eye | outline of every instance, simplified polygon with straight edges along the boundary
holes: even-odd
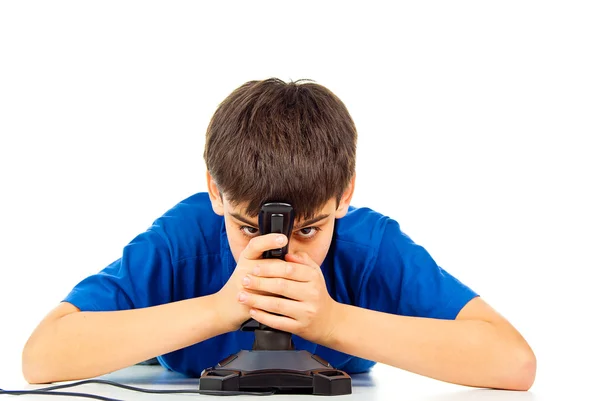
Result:
[[[249,238],[253,238],[254,237],[258,234],[259,230],[257,228],[249,226],[240,226],[240,228],[239,228],[243,235]]]
[[[304,240],[309,240],[315,237],[318,231],[322,230],[318,227],[306,227],[297,231],[298,235]]]

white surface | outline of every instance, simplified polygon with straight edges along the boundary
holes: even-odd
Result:
[[[520,392],[472,388],[445,383],[422,377],[385,365],[376,365],[371,373],[352,375],[353,387],[351,395],[337,396],[332,400],[367,400],[378,401],[382,400],[431,401],[467,401],[474,400],[497,401],[536,401],[578,399],[592,399],[596,392],[590,387],[569,388],[561,385],[543,389],[539,386],[527,392]],[[135,366],[100,377],[102,379],[149,389],[173,390],[177,389],[198,390],[198,379],[167,371],[157,366]],[[126,400],[181,400],[185,397],[215,397],[210,395],[166,394],[151,394],[131,391],[103,384],[88,384],[72,388],[61,390],[88,393]],[[233,398],[273,399],[314,400],[323,398],[310,395],[276,395],[269,396],[237,396]],[[31,399],[42,400],[46,398],[50,401],[58,397],[52,396],[23,395],[18,397],[15,401]],[[17,381],[11,389],[35,389],[47,387],[43,385],[29,385]],[[77,400],[79,398],[67,397],[65,399]],[[6,396],[7,400],[11,400],[10,396]]]
[[[1,339],[0,387],[20,379],[20,354],[25,341],[39,320],[80,280],[118,258],[124,245],[180,199],[205,188],[202,154],[205,128],[218,102],[246,80],[275,76],[285,79],[311,78],[337,92],[352,113],[359,131],[358,176],[355,204],[368,206],[397,218],[406,232],[429,250],[438,263],[469,285],[516,325],[535,348],[539,364],[537,384],[548,398],[563,388],[575,391],[596,382],[599,330],[591,324],[597,319],[600,224],[599,155],[600,111],[600,16],[597,2],[504,1],[495,3],[475,1],[389,2],[159,2],[1,1],[0,8],[0,293]],[[404,386],[425,395],[432,383],[401,375]]]

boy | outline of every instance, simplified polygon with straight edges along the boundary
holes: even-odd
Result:
[[[245,83],[225,99],[217,109],[207,129],[204,157],[207,165],[208,192],[194,195],[174,206],[124,248],[122,256],[99,273],[82,280],[33,332],[23,350],[23,374],[31,384],[94,377],[156,357],[163,367],[198,377],[204,368],[211,367],[230,354],[252,347],[253,333],[239,331],[240,325],[251,317],[268,326],[292,333],[295,347],[319,355],[335,367],[350,373],[367,371],[376,361],[437,379],[469,386],[529,390],[535,378],[536,358],[523,337],[472,290],[438,266],[424,248],[411,241],[394,220],[365,208],[356,209],[350,205],[355,183],[356,128],[343,103],[325,87],[309,82],[289,82],[270,79]],[[258,235],[258,211],[265,201],[281,201],[293,204],[296,220],[290,239],[278,234]],[[264,251],[289,245],[285,261],[261,258]]]

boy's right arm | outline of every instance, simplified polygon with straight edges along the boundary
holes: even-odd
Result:
[[[218,317],[214,294],[206,296],[147,308],[105,312],[82,312],[70,303],[62,303],[49,314],[37,327],[25,345],[22,357],[23,361],[22,368],[25,379],[30,383],[46,383],[58,381],[75,380],[102,375],[193,344],[229,331],[225,320]]]
[[[223,288],[214,294],[151,307],[127,310],[100,312],[82,312],[72,304],[64,302],[48,314],[33,332],[23,349],[22,358],[22,369],[24,377],[29,383],[46,383],[95,377],[121,369],[160,355],[186,347],[224,333],[236,330],[250,317],[249,308],[237,301],[237,295],[242,289],[242,278],[253,270],[264,251],[284,246],[288,239],[275,233],[253,238],[240,256],[235,270]],[[276,242],[277,237],[283,237],[284,242]]]

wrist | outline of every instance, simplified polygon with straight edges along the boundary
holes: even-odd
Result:
[[[334,349],[339,342],[340,334],[343,330],[344,321],[346,320],[347,306],[334,300],[333,301],[330,310],[328,322],[321,345]]]
[[[210,321],[213,326],[218,332],[218,334],[222,334],[236,330],[239,327],[235,327],[235,323],[228,319],[231,315],[230,311],[228,312],[227,308],[223,301],[222,293],[218,292],[213,294],[203,297],[207,299],[208,307],[211,312]]]

